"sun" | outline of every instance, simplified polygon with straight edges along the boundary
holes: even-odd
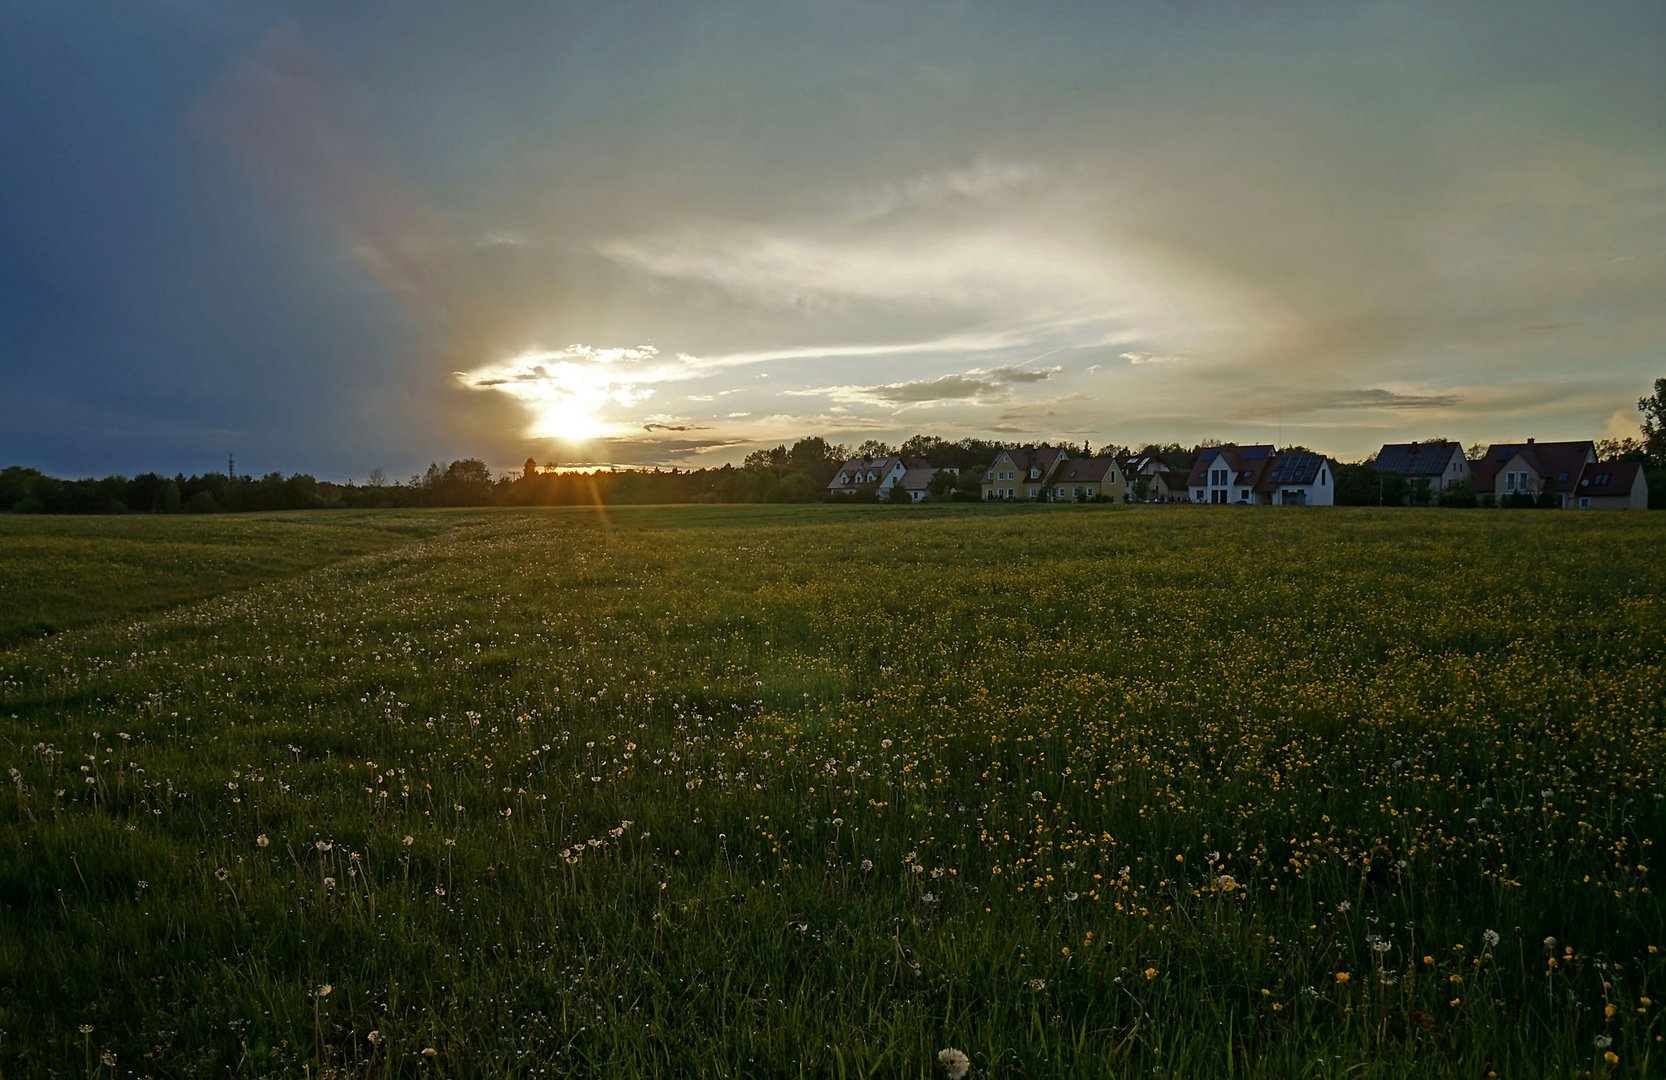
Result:
[[[613,428],[599,414],[609,400],[605,394],[573,386],[553,387],[530,402],[534,415],[530,435],[540,438],[551,438],[572,441],[585,441],[609,434]]]

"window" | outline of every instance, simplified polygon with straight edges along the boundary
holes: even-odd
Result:
[[[1506,476],[1506,492],[1514,492],[1516,489],[1516,480],[1517,474],[1509,472]]]
[[[1035,480],[1039,478],[1039,470],[1035,467],[1030,468],[1030,479]]]
[[[1578,504],[1580,509],[1589,509],[1591,504],[1590,497],[1581,497]]]

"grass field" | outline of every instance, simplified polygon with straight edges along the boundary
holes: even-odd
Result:
[[[0,768],[0,1075],[941,1076],[940,1049],[964,1050],[975,1076],[1635,1076],[1663,1070],[1666,915],[1652,882],[1666,824],[1666,517],[1638,514],[955,506],[694,508],[0,522]]]

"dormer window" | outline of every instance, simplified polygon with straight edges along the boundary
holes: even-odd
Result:
[[[1039,469],[1033,466],[1030,470],[1030,479],[1034,480],[1039,478]]]

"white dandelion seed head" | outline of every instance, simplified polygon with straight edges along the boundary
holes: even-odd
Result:
[[[967,1055],[959,1049],[947,1048],[939,1052],[938,1059],[950,1080],[960,1080],[970,1072],[971,1062]]]

